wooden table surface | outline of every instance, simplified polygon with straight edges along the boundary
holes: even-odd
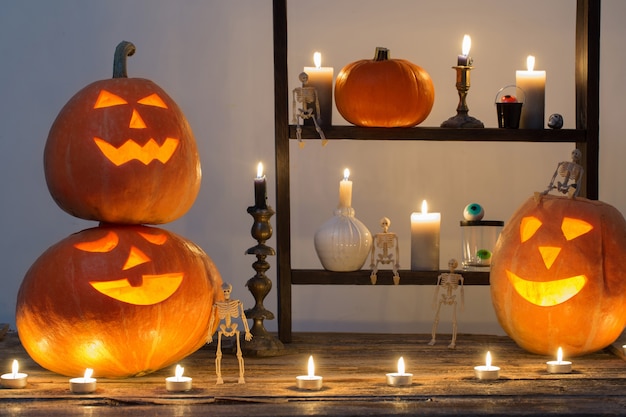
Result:
[[[573,373],[561,375],[547,374],[545,361],[555,359],[524,352],[509,337],[459,334],[456,349],[447,349],[449,335],[439,335],[436,346],[427,346],[430,336],[409,334],[297,333],[282,356],[245,358],[245,384],[237,384],[238,370],[236,356],[225,353],[221,364],[225,385],[216,385],[214,344],[208,345],[182,361],[186,375],[193,377],[193,389],[185,393],[171,393],[165,390],[165,377],[174,375],[173,366],[143,377],[124,379],[98,379],[98,390],[93,394],[77,395],[70,393],[68,378],[43,369],[27,356],[15,332],[9,332],[0,342],[0,366],[8,366],[15,357],[20,361],[20,371],[29,373],[26,389],[0,389],[0,415],[21,416],[107,416],[144,415],[191,416],[390,415],[431,415],[435,416],[534,415],[626,415],[626,361],[621,347],[626,341],[624,336],[606,350],[573,359]],[[325,378],[321,391],[297,390],[295,376],[307,374],[306,366],[309,355],[315,356],[316,374]],[[501,367],[500,379],[492,382],[479,381],[474,377],[473,366],[484,364],[486,350],[492,351],[494,365]],[[404,356],[408,373],[413,373],[413,385],[402,388],[386,386],[385,374],[396,371],[399,356]]]

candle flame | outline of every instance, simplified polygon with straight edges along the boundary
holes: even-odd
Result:
[[[471,46],[471,38],[470,36],[466,34],[463,39],[462,46],[462,54],[466,57],[469,53]]]
[[[315,374],[315,370],[313,358],[314,357],[310,356],[308,362],[308,375],[309,377],[313,377]]]
[[[16,378],[19,368],[18,362],[17,360],[13,360],[12,367],[12,372],[13,378]]]
[[[262,162],[259,162],[257,168],[257,178],[259,179],[263,177],[263,166]]]
[[[559,347],[557,351],[557,362],[560,363],[563,361],[563,351],[561,347]]]
[[[527,58],[527,70],[529,71],[533,71],[534,69],[535,61],[535,57],[531,55],[530,54]]]
[[[405,365],[403,357],[400,357],[398,361],[398,373],[400,374],[404,374],[405,372]]]
[[[180,379],[183,375],[184,371],[184,367],[182,367],[179,365],[177,365],[175,371],[175,376],[176,380],[180,380]]]
[[[486,355],[486,367],[489,368],[491,367],[492,360],[490,352],[488,351]]]
[[[350,172],[351,171],[347,168],[345,169],[344,170],[344,180],[347,181],[349,180]]]
[[[428,206],[426,200],[423,200],[421,208],[422,214],[427,214],[428,210]]]
[[[92,377],[93,373],[93,369],[89,368],[88,367],[85,371],[83,379],[83,382],[87,382],[88,379]]]
[[[319,52],[315,52],[313,56],[315,68],[319,69],[321,68],[321,53]]]

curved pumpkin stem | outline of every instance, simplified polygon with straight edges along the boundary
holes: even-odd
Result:
[[[128,78],[127,73],[127,57],[131,56],[135,53],[136,49],[134,44],[130,42],[126,41],[122,41],[117,45],[114,56],[113,71],[113,78]]]
[[[384,61],[389,59],[389,51],[387,48],[381,47],[376,47],[374,61]]]

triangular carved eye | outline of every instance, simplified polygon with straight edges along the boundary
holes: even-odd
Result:
[[[139,235],[149,242],[156,245],[163,245],[167,240],[167,235],[165,234],[154,234],[138,232]]]
[[[142,99],[138,101],[139,104],[148,105],[156,107],[158,107],[166,109],[168,108],[164,101],[155,93]]]
[[[94,109],[110,107],[120,105],[127,104],[127,101],[120,97],[116,95],[105,90],[102,90],[99,95],[94,106]]]
[[[524,217],[521,222],[520,227],[520,235],[521,243],[525,242],[531,238],[537,231],[541,227],[542,223],[540,220],[533,216],[528,217]]]
[[[591,231],[594,227],[589,223],[582,220],[573,218],[565,217],[563,220],[561,228],[563,233],[565,237],[568,241],[574,239]]]
[[[96,253],[102,253],[111,251],[118,245],[119,239],[116,233],[110,231],[107,235],[100,239],[94,241],[77,243],[73,246],[82,251]]]

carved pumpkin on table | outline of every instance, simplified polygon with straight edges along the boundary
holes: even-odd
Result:
[[[210,258],[194,243],[166,230],[144,226],[103,225],[73,234],[51,247],[39,257],[26,274],[18,293],[16,321],[20,339],[31,358],[48,370],[70,376],[81,375],[88,366],[102,377],[122,377],[143,375],[175,363],[200,348],[215,329],[208,329],[213,303],[222,298],[220,275]]]
[[[126,58],[135,52],[133,43],[121,42],[116,49],[113,78],[97,81],[85,87],[70,99],[59,113],[50,130],[44,152],[44,171],[50,194],[61,208],[75,217],[112,223],[135,224],[163,224],[178,218],[188,211],[198,194],[201,178],[200,162],[193,133],[182,111],[163,89],[150,80],[139,78],[128,78],[126,74]]]
[[[508,335],[521,347],[531,352],[553,356],[560,346],[569,357],[601,350],[617,339],[626,325],[626,283],[622,271],[626,262],[626,222],[620,212],[609,204],[579,197],[571,198],[564,196],[545,195],[529,198],[513,215],[502,231],[493,252],[490,276],[492,300],[499,322]]]

